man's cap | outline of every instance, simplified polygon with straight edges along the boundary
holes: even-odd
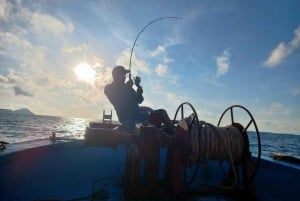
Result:
[[[129,73],[130,71],[125,69],[123,66],[117,66],[113,68],[112,72],[112,76],[119,75],[123,75]]]

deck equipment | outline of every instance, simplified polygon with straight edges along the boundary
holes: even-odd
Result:
[[[153,197],[157,198],[171,196],[190,195],[195,194],[199,195],[204,194],[245,195],[247,198],[255,196],[255,190],[254,181],[261,159],[261,150],[260,135],[255,121],[252,115],[245,107],[238,105],[229,106],[222,114],[217,125],[217,126],[199,120],[197,113],[193,106],[187,102],[180,104],[174,116],[173,123],[174,135],[170,135],[165,132],[163,127],[156,127],[150,124],[144,125],[136,125],[136,129],[134,133],[128,133],[121,125],[93,122],[86,128],[85,141],[85,146],[96,146],[116,148],[121,145],[125,145],[127,150],[126,156],[126,166],[124,174],[124,192],[126,198],[134,198]],[[257,150],[254,154],[250,152],[249,143],[253,144],[253,136],[251,143],[247,131],[252,124],[254,127],[256,136]],[[235,112],[241,111],[247,115],[245,126],[235,118]],[[211,163],[219,163],[219,169],[214,168],[210,168]],[[229,113],[229,124],[225,126],[221,126],[226,120]],[[188,116],[186,111],[193,111]],[[165,171],[160,171],[162,166]],[[164,172],[163,176],[160,172]]]

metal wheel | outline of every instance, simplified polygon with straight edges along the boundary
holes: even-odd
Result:
[[[241,122],[239,122],[235,121],[234,116],[234,110],[232,109],[240,109],[245,112],[248,116],[249,119],[247,120],[245,125],[241,125],[243,126],[243,130],[242,132],[247,134],[247,131],[250,126],[253,125],[255,129],[254,133],[257,135],[249,139],[249,146],[254,143],[251,142],[256,139],[253,139],[256,137],[257,145],[257,149],[254,154],[250,152],[250,146],[249,149],[250,154],[245,158],[246,162],[249,162],[251,165],[252,174],[246,176],[246,181],[243,182],[248,182],[252,180],[257,172],[261,159],[261,145],[260,134],[257,127],[256,123],[252,115],[247,108],[244,107],[240,105],[233,105],[229,107],[223,112],[223,113],[220,118],[217,126],[219,127],[223,119],[223,118],[227,112],[230,112],[230,118],[231,124],[237,123],[241,124]]]
[[[178,122],[178,121],[182,120],[186,118],[185,114],[185,110],[184,110],[186,107],[191,110],[193,115],[192,117],[192,121],[189,123],[188,128],[189,134],[191,137],[191,139],[194,139],[194,136],[200,133],[200,128],[198,116],[195,109],[194,108],[189,102],[185,102],[181,104],[180,104],[174,116],[173,125],[173,129]],[[199,167],[199,165],[196,165],[188,164],[188,168],[187,165],[184,165],[183,170],[184,168],[184,184],[189,184],[193,183],[197,175]],[[191,128],[194,127],[195,125],[197,129],[196,132],[191,133]],[[178,120],[179,113],[180,111],[180,120]],[[192,176],[187,176],[190,175]]]

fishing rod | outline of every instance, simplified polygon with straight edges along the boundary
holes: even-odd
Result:
[[[150,22],[143,27],[141,31],[140,31],[135,39],[135,40],[131,49],[131,51],[129,63],[129,78],[131,81],[131,64],[132,56],[134,49],[135,46],[138,39],[145,29],[151,25],[152,24],[158,21],[165,19],[182,19],[178,17],[160,17],[162,18],[158,18]]]

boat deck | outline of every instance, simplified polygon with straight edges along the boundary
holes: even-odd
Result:
[[[113,148],[103,147],[92,147],[86,146],[83,140],[78,140],[64,139],[53,141],[49,139],[40,140],[15,144],[9,144],[5,150],[0,152],[0,200],[6,201],[17,200],[68,200],[90,195],[93,191],[104,200],[118,201],[125,199],[124,190],[124,172],[126,161],[126,145]],[[255,178],[255,187],[256,197],[249,196],[241,191],[231,194],[227,192],[216,191],[212,188],[204,188],[202,184],[194,184],[193,189],[197,189],[197,192],[188,190],[180,195],[141,198],[136,200],[165,200],[214,201],[230,201],[249,200],[278,201],[285,200],[298,201],[300,197],[300,166],[296,164],[290,164],[270,158],[264,157],[261,162],[260,167]],[[202,166],[201,165],[197,181],[205,183],[211,180],[214,181],[223,176],[224,173],[220,170],[218,162],[212,161]],[[160,175],[164,174],[165,159],[166,151],[161,149],[160,161],[161,159]],[[189,190],[189,185],[184,187]],[[162,190],[162,184],[159,190]],[[98,190],[102,190],[100,194]]]

